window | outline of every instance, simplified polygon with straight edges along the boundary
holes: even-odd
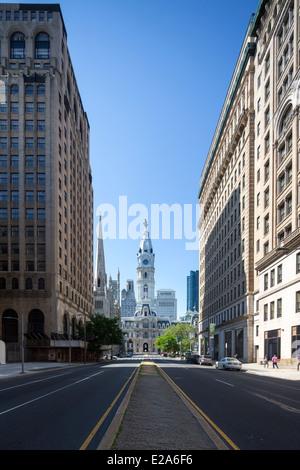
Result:
[[[42,113],[46,112],[45,111],[45,103],[37,103],[37,112]]]
[[[25,37],[23,33],[17,32],[18,33],[14,33],[11,37],[10,43],[11,53],[11,58],[14,59],[24,59],[25,57]]]
[[[34,129],[34,121],[32,120],[26,120],[25,125],[25,130],[29,131],[33,131]]]
[[[300,253],[297,253],[296,258],[296,272],[297,274],[300,273]]]
[[[11,120],[11,130],[19,130],[19,121],[17,120]]]
[[[37,90],[37,94],[40,95],[45,95],[45,86],[43,85],[39,85],[41,86],[38,86]]]
[[[50,57],[50,39],[47,33],[40,33],[36,36],[35,43],[35,51],[36,59],[49,59]]]
[[[297,292],[296,293],[296,312],[300,312],[300,291],[299,291]]]
[[[33,202],[34,200],[34,191],[26,191],[26,202]]]
[[[275,283],[275,269],[273,269],[272,271],[271,269],[270,278],[271,276],[270,283],[270,287],[274,287]]]
[[[265,304],[264,307],[264,321],[267,321],[268,319],[268,304]]]
[[[277,269],[277,282],[280,283],[282,282],[282,265],[279,265]]]
[[[30,208],[27,208],[26,211],[26,219],[34,219],[34,209]]]
[[[34,93],[34,86],[32,85],[27,85],[25,89],[25,94],[28,95],[33,95]]]
[[[33,102],[26,102],[25,105],[25,112],[28,113],[32,113],[33,111]]]
[[[279,133],[280,131],[280,135],[284,129],[289,121],[290,117],[291,117],[293,108],[291,104],[283,116],[282,120],[281,121]]]
[[[15,84],[11,86],[11,94],[14,95],[18,95],[19,91],[19,89],[18,85],[15,85]]]
[[[264,277],[264,290],[267,290],[268,288],[268,274],[265,274]]]
[[[281,298],[277,300],[277,318],[278,318],[282,317],[282,300]]]
[[[274,301],[273,300],[270,304],[270,318],[271,320],[274,319],[275,305]]]

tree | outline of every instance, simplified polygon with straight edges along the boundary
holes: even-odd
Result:
[[[86,336],[88,343],[88,347],[91,352],[95,353],[99,356],[101,352],[104,345],[121,345],[123,341],[123,335],[122,331],[119,326],[117,318],[108,318],[103,315],[92,315],[86,323]],[[79,326],[79,332],[80,336],[83,336],[83,326]]]
[[[163,335],[159,336],[155,342],[156,348],[160,349],[165,352],[178,351],[180,350],[180,341],[181,343],[181,351],[183,352],[190,349],[190,341],[189,334],[195,332],[195,326],[185,323],[177,323],[177,325],[169,327],[164,331]]]

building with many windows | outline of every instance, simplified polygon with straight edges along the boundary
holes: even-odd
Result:
[[[261,360],[267,353],[270,359],[275,352],[282,361],[294,360],[299,347],[300,321],[299,303],[300,297],[300,274],[299,269],[300,247],[300,225],[299,94],[299,0],[260,0],[256,13],[251,18],[201,178],[199,196],[201,214],[200,225],[199,302],[199,328],[200,350],[206,352],[208,347],[215,358],[236,353],[245,361]]]
[[[188,276],[187,277],[187,311],[197,311],[198,313],[199,307],[199,270],[195,270],[197,271],[190,271],[190,275]]]
[[[300,104],[299,29],[299,10],[300,4],[298,0],[280,1],[262,2],[253,22],[251,35],[256,41],[254,94],[255,98],[256,125],[255,130],[255,156],[254,169],[256,199],[260,194],[260,204],[255,204],[255,264],[259,285],[256,297],[255,338],[256,357],[261,358],[266,353],[270,359],[275,352],[281,361],[296,360],[297,350],[300,346],[300,310],[299,306],[300,286],[299,260],[300,256],[300,159],[299,155],[300,123],[299,109]]]
[[[156,305],[156,309],[158,317],[169,317],[174,323],[177,319],[177,306],[176,291],[169,289],[157,289]]]
[[[89,157],[89,123],[81,99],[67,44],[67,34],[59,4],[0,4],[1,57],[0,68],[0,298],[0,338],[6,343],[7,361],[18,358],[21,341],[21,325],[25,328],[26,360],[66,360],[71,342],[73,354],[81,352],[82,343],[75,341],[77,331],[76,326],[88,314],[93,313],[93,197],[92,178]]]

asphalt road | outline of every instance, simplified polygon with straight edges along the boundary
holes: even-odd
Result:
[[[0,381],[0,450],[93,450],[97,448],[122,400],[143,357],[134,357],[100,365],[99,364],[53,370],[29,376],[23,376]],[[217,370],[213,367],[201,366],[155,356],[150,357],[186,395],[191,402],[221,431],[223,438],[242,450],[300,450],[300,382],[256,375],[242,372]]]
[[[237,371],[229,371],[217,370],[213,367],[166,361],[157,361],[157,363],[173,381],[206,416],[241,450],[300,450],[300,382],[260,376]]]
[[[0,450],[91,450],[96,449],[129,385],[128,380],[136,369],[137,364],[133,362],[116,363],[101,365],[95,365],[50,371],[32,376],[16,378],[0,382]]]

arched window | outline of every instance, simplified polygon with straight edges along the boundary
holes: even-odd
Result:
[[[17,32],[18,33],[14,33],[11,37],[10,43],[11,53],[11,58],[14,59],[24,59],[25,57],[25,37],[23,33]]]
[[[17,278],[13,278],[12,281],[12,289],[17,290],[19,287],[19,282]]]
[[[38,290],[45,290],[45,279],[43,278],[39,278],[38,283]]]
[[[44,33],[40,33],[36,36],[35,43],[35,55],[36,59],[49,59],[50,57],[50,39],[48,34],[43,32]]]
[[[286,126],[290,119],[293,111],[293,107],[294,106],[290,105],[285,112],[281,120],[279,130],[279,135],[280,135]]]
[[[14,95],[18,94],[19,93],[19,89],[18,85],[15,84],[11,86],[11,94]]]
[[[43,336],[44,332],[44,315],[40,310],[36,309],[34,309],[29,313],[28,320],[28,333],[42,334]]]
[[[0,278],[0,289],[6,289],[6,279],[4,278]]]
[[[45,95],[45,85],[39,85],[37,88],[37,94],[40,95]]]
[[[34,86],[32,85],[27,85],[25,89],[25,94],[28,95],[33,95],[34,93]]]
[[[25,282],[25,289],[28,290],[32,290],[32,280],[31,278],[27,278]]]

